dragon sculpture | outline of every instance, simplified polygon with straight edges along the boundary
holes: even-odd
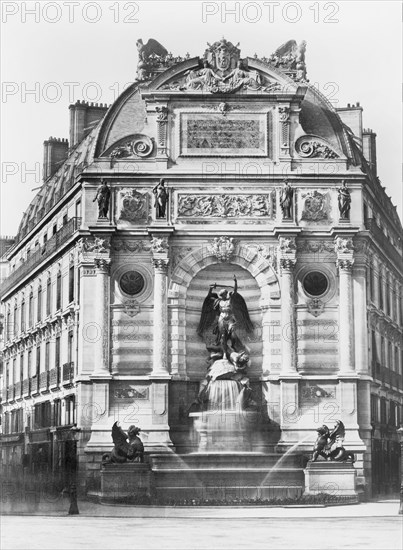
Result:
[[[127,435],[116,421],[112,427],[112,436],[114,447],[110,453],[105,453],[102,457],[102,464],[119,464],[129,462],[144,462],[144,446],[138,435],[141,429],[133,425],[129,427]]]
[[[331,432],[325,424],[317,429],[318,436],[313,449],[312,461],[316,461],[321,456],[328,461],[346,462],[349,461],[353,463],[355,462],[355,458],[354,453],[348,451],[344,448],[343,444],[345,436],[345,427],[342,421],[338,420]]]

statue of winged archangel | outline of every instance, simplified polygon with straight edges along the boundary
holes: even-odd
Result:
[[[249,380],[246,376],[246,370],[249,360],[248,350],[241,340],[237,332],[243,330],[250,334],[254,329],[245,300],[238,291],[238,284],[235,274],[233,290],[228,290],[228,286],[217,292],[213,292],[217,287],[223,285],[212,284],[202,306],[201,317],[197,331],[199,336],[203,336],[209,329],[213,328],[214,342],[206,347],[210,353],[210,365],[205,379],[201,384],[198,400],[199,404],[206,401],[207,390],[210,384],[216,380],[228,379],[237,381],[246,394],[250,394]]]
[[[245,300],[238,291],[238,286],[236,277],[234,274],[234,287],[231,292],[224,288],[217,293],[213,291],[219,286],[215,283],[210,286],[208,294],[204,301],[200,321],[197,331],[200,336],[213,325],[213,333],[216,337],[214,345],[207,348],[211,351],[211,360],[226,359],[234,364],[236,363],[236,354],[246,352],[246,348],[241,341],[236,331],[238,327],[245,330],[249,333],[253,331],[253,324],[250,318]]]

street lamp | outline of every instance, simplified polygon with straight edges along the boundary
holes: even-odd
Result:
[[[402,425],[397,429],[397,433],[399,437],[400,449],[400,499],[399,514],[403,516],[403,425]]]

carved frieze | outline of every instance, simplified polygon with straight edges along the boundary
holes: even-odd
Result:
[[[274,219],[274,203],[275,199],[273,193],[265,194],[236,195],[190,194],[180,194],[178,197],[178,217],[189,217],[238,218],[250,217]]]
[[[296,249],[296,241],[295,237],[280,237],[279,240],[279,250],[283,253],[287,253],[294,252]]]
[[[336,253],[340,254],[341,253],[351,253],[354,251],[354,247],[352,238],[350,238],[336,237],[335,241],[334,246]]]
[[[149,213],[149,197],[148,193],[141,193],[134,189],[126,189],[121,192],[121,201],[119,219],[130,221],[136,223],[145,223],[148,221]]]
[[[78,246],[78,250],[81,255],[85,255],[92,254],[96,255],[101,254],[109,254],[111,246],[110,238],[96,237],[85,237],[79,241]]]
[[[305,253],[334,252],[335,252],[334,248],[334,244],[332,241],[318,240],[309,240],[305,239],[303,240],[299,240],[297,244],[297,248],[298,252]]]
[[[310,135],[306,135],[299,138],[296,143],[295,146],[296,153],[302,158],[318,158],[329,159],[338,158],[339,154],[335,152],[327,142],[321,138],[314,136]]]
[[[151,247],[150,243],[146,242],[142,240],[135,240],[123,239],[121,240],[115,240],[113,243],[113,248],[115,251],[134,252],[138,252],[149,251]]]
[[[331,209],[330,200],[330,196],[328,192],[322,193],[316,190],[302,193],[302,198],[304,202],[303,209],[301,216],[301,220],[312,222],[329,222]]]
[[[154,237],[152,238],[151,239],[151,250],[153,254],[158,253],[163,253],[167,251],[169,247],[168,243],[168,239],[165,237]]]

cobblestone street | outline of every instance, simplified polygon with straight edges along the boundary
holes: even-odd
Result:
[[[82,504],[79,516],[8,516],[1,517],[2,550],[37,549],[91,549],[139,547],[146,549],[244,549],[278,549],[288,548],[305,550],[328,549],[370,549],[393,550],[402,548],[402,517],[397,515],[398,501],[325,508],[236,508],[195,509],[114,507]],[[88,512],[99,517],[89,517]]]

